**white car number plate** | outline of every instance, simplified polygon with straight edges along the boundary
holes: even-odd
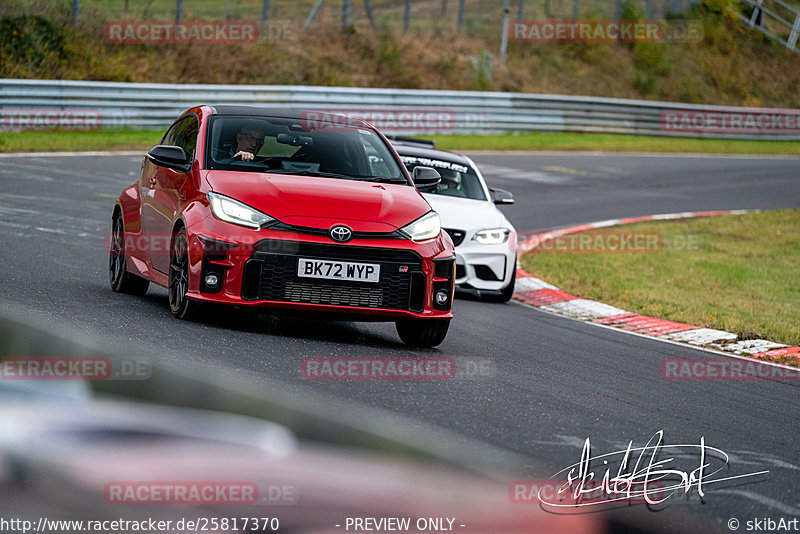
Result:
[[[378,283],[380,274],[380,264],[375,264],[309,259],[300,258],[298,262],[298,276],[303,277],[327,279]]]

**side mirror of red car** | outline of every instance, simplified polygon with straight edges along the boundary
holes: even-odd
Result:
[[[431,167],[419,166],[413,168],[412,177],[415,186],[419,189],[431,189],[437,186],[441,181],[441,177],[438,171]]]
[[[150,150],[147,156],[150,161],[156,165],[174,169],[185,173],[191,169],[191,163],[182,147],[165,145],[158,145]]]

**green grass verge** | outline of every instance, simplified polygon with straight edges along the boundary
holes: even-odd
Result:
[[[65,131],[31,131],[7,133],[0,134],[0,152],[81,151],[138,150],[146,151],[156,145],[163,134],[165,130],[107,130]]]
[[[763,338],[790,345],[800,345],[800,322],[796,313],[800,306],[800,239],[800,209],[758,213],[630,224],[616,229],[661,233],[664,245],[657,252],[646,254],[528,253],[520,259],[525,270],[577,296],[600,301],[634,312],[699,326],[739,333],[740,339]],[[551,241],[550,250],[556,250]]]
[[[756,141],[704,139],[604,134],[571,133],[567,132],[533,132],[516,135],[462,135],[458,134],[427,137],[435,140],[437,147],[448,150],[510,150],[539,151],[549,150],[675,153],[745,154],[766,155],[800,155],[800,141]]]
[[[419,137],[435,140],[437,147],[448,150],[519,150],[532,151],[547,150],[633,152],[671,152],[772,155],[800,155],[800,142],[780,141],[748,141],[671,138],[606,134],[559,133],[535,132],[537,133],[489,135],[444,135]],[[35,131],[1,134],[0,139],[0,152],[59,151],[127,150],[146,150],[155,145],[164,130],[121,130],[65,131]]]

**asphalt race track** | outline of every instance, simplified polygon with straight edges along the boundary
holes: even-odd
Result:
[[[312,388],[359,404],[386,410],[527,455],[552,471],[520,473],[519,479],[545,478],[578,461],[587,436],[598,454],[624,449],[630,439],[640,446],[661,429],[668,444],[699,444],[701,438],[731,456],[725,477],[769,469],[768,475],[707,487],[703,505],[692,490],[690,499],[675,497],[655,518],[664,526],[692,512],[724,531],[731,516],[743,522],[758,517],[800,517],[797,410],[800,405],[800,381],[672,382],[659,377],[662,358],[703,358],[717,355],[562,318],[515,303],[503,305],[457,299],[449,336],[437,350],[409,351],[400,342],[392,324],[321,322],[266,314],[232,314],[200,324],[172,319],[164,289],[152,287],[144,298],[115,294],[109,289],[103,237],[110,229],[110,216],[115,196],[138,178],[141,157],[112,156],[0,157],[0,301],[46,324],[59,324],[111,345],[139,349],[213,369],[221,367],[269,376],[300,390]],[[519,230],[545,229],[611,218],[696,210],[800,208],[800,158],[562,154],[473,154],[490,184],[513,192],[518,203],[503,209]],[[300,359],[311,356],[405,356],[412,355],[452,356],[459,365],[482,371],[444,381],[306,381],[300,377]]]
[[[633,155],[611,154],[557,153],[532,156],[512,154],[475,154],[473,158],[491,184],[514,192],[517,203],[504,210],[518,230],[546,229],[607,219],[689,211],[740,209],[769,209],[797,207],[800,200],[798,177],[800,159],[771,157],[684,155],[671,156],[643,154]]]

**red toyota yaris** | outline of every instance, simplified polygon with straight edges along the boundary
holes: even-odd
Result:
[[[191,318],[205,302],[338,313],[349,319],[395,321],[399,335],[406,344],[433,347],[444,341],[451,318],[455,256],[452,242],[440,226],[439,218],[416,188],[436,186],[440,177],[434,169],[416,167],[412,179],[384,135],[360,120],[302,112],[238,106],[198,106],[183,113],[143,159],[140,180],[123,191],[114,207],[109,245],[110,284],[115,291],[144,295],[151,281],[167,288],[172,312],[178,318]]]

